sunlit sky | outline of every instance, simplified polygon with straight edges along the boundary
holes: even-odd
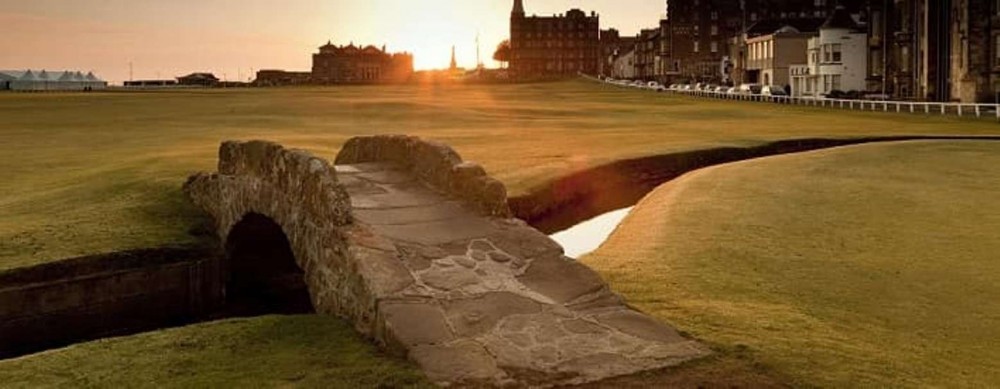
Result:
[[[209,71],[229,80],[250,79],[252,70],[267,69],[310,70],[311,54],[325,42],[387,45],[389,50],[414,52],[416,69],[447,68],[452,44],[456,46],[459,66],[474,67],[476,62],[476,35],[480,36],[483,60],[487,66],[496,66],[491,57],[496,45],[508,36],[512,0],[97,0],[2,0],[0,11],[0,69],[93,70],[101,77],[116,82],[129,79],[129,65],[131,61],[134,78],[169,78],[197,71]],[[665,9],[665,0],[524,0],[527,14],[549,15],[575,8],[598,11],[602,28],[614,27],[629,35],[637,33],[640,28],[655,26]]]

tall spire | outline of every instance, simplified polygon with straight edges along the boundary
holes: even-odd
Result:
[[[524,9],[523,2],[522,0],[515,0],[512,12],[512,17],[524,17],[525,13]]]
[[[451,70],[456,70],[457,68],[456,54],[455,50],[455,46],[453,46],[452,49],[450,67]]]

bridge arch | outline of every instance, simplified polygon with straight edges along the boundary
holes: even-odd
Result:
[[[299,266],[292,251],[291,244],[281,227],[271,219],[258,213],[249,213],[233,226],[225,243],[224,271],[225,279],[225,294],[229,313],[236,316],[267,314],[298,314],[315,312],[304,278],[304,272]]]

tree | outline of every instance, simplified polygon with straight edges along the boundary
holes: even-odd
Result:
[[[511,45],[509,40],[504,40],[498,45],[492,59],[502,63],[506,63],[510,61],[511,53]]]

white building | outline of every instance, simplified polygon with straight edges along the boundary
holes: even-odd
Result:
[[[106,89],[108,83],[100,79],[92,73],[73,72],[69,71],[50,72],[43,70],[36,72],[28,70],[25,71],[0,71],[0,90],[29,91],[81,91]]]
[[[866,91],[867,57],[867,32],[859,26],[844,7],[838,7],[830,18],[820,27],[818,36],[808,40],[807,58],[808,64],[791,65],[790,70],[792,81],[792,95],[804,97],[823,97],[833,91]]]
[[[619,54],[614,63],[614,68],[612,73],[612,77],[618,79],[635,79],[637,73],[635,63],[636,58],[635,54],[635,50],[628,50],[627,52]]]

